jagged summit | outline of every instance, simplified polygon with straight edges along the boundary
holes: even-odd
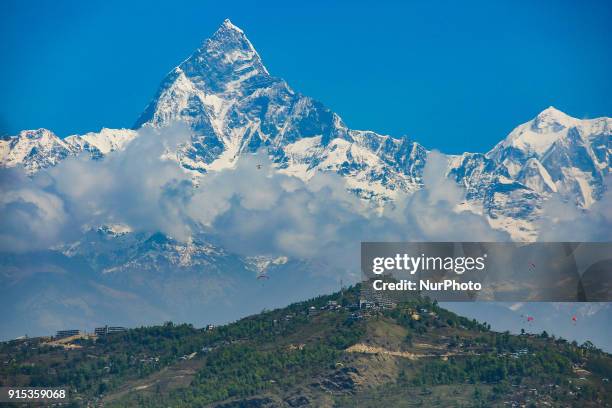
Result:
[[[543,116],[550,116],[565,117],[569,117],[567,114],[558,109],[551,105],[538,114],[538,117]]]
[[[226,19],[210,38],[204,41],[203,45],[186,61],[181,66],[193,59],[197,60],[191,62],[204,62],[208,59],[217,59],[226,64],[231,65],[237,62],[253,61],[255,60],[261,64],[260,58],[252,44],[245,35],[243,30],[231,23],[230,19]]]
[[[215,130],[220,131],[219,117],[223,115],[223,100],[233,97],[247,95],[259,87],[266,86],[279,80],[271,78],[259,55],[242,30],[226,19],[216,31],[190,56],[166,76],[157,93],[135,124],[135,129],[147,124],[155,126],[163,126],[172,121],[201,116],[208,116],[206,123],[199,123],[202,133],[210,129],[215,121],[218,126]]]
[[[576,126],[580,126],[581,121],[570,116],[551,106],[541,112],[533,119],[516,127],[506,138],[496,145],[489,155],[499,157],[500,154],[508,148],[511,148],[523,152],[525,156],[529,157],[533,155],[542,155],[556,141],[564,136],[569,128]]]
[[[223,22],[219,29],[220,30],[224,29],[225,30],[229,30],[236,31],[240,33],[243,33],[243,30],[233,24],[229,18],[226,18]]]
[[[537,115],[532,122],[531,127],[536,132],[550,131],[557,132],[562,130],[567,127],[572,126],[575,121],[575,119],[552,106],[550,106]]]
[[[189,77],[207,74],[215,76],[217,74],[226,75],[232,72],[242,75],[253,74],[268,75],[268,70],[264,67],[259,55],[252,44],[246,36],[243,30],[233,24],[230,20],[226,19],[210,38],[205,40],[201,47],[178,67]]]

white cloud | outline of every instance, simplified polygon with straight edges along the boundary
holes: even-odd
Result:
[[[0,249],[20,252],[45,247],[53,243],[56,236],[60,235],[69,217],[65,210],[63,201],[56,195],[44,191],[29,180],[23,172],[12,170],[1,170],[0,175],[0,212],[2,216],[0,220]]]
[[[204,234],[231,251],[245,255],[260,254],[308,259],[345,266],[347,270],[358,270],[360,241],[493,241],[510,239],[506,234],[492,229],[483,217],[467,212],[457,213],[454,209],[463,196],[459,187],[445,176],[447,166],[446,157],[433,151],[424,170],[425,188],[411,195],[402,196],[382,210],[348,192],[343,179],[336,174],[320,173],[307,183],[296,178],[277,173],[265,154],[243,155],[235,168],[207,174],[200,179],[198,188],[194,188],[190,177],[170,157],[178,144],[183,143],[190,135],[188,129],[178,125],[160,130],[142,129],[139,136],[122,151],[109,154],[104,160],[96,161],[83,156],[68,159],[48,171],[42,171],[31,180],[21,176],[3,186],[2,211],[12,217],[24,212],[27,204],[36,210],[37,217],[33,218],[28,229],[23,229],[19,245],[11,245],[3,239],[2,250],[35,249],[51,246],[75,237],[86,227],[111,223],[128,224],[134,231],[161,232],[180,240],[188,240],[195,234]],[[13,231],[8,224],[1,231]],[[39,235],[29,241],[28,234]],[[22,199],[28,191],[29,201]]]
[[[612,181],[608,176],[604,196],[587,210],[578,209],[572,202],[564,202],[555,195],[543,205],[542,216],[538,221],[537,226],[539,233],[538,240],[545,242],[609,242],[612,237],[612,196],[610,192]]]

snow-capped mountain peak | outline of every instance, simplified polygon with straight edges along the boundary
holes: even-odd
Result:
[[[13,167],[18,165],[22,165],[27,168],[36,171],[43,168],[55,165],[64,158],[74,153],[75,149],[73,146],[57,137],[54,133],[46,129],[39,129],[35,130],[26,130],[22,131],[16,136],[12,136],[0,141],[0,160],[5,167]]]
[[[223,22],[221,26],[223,28],[229,30],[233,30],[243,34],[244,32],[240,28],[233,24],[229,18],[226,18]]]
[[[423,187],[422,172],[429,153],[425,148],[407,137],[398,138],[367,131],[349,129],[339,116],[319,102],[292,90],[284,80],[271,76],[243,31],[226,19],[217,30],[190,56],[169,73],[162,82],[156,95],[136,122],[135,129],[145,126],[160,128],[177,121],[189,124],[193,135],[190,142],[180,147],[176,156],[182,167],[198,178],[208,172],[234,167],[242,154],[265,149],[279,171],[308,180],[318,171],[338,173],[344,178],[349,189],[362,198],[380,201],[394,200],[398,192],[412,192]],[[529,121],[520,125],[487,153],[467,153],[449,158],[449,175],[465,188],[467,201],[482,209],[492,223],[520,238],[535,236],[533,221],[537,219],[543,202],[555,193],[585,209],[601,197],[605,188],[604,180],[610,169],[612,118],[602,118],[584,120],[573,118],[551,106]],[[135,131],[103,129],[100,133],[69,137],[63,140],[45,130],[29,131],[0,142],[1,164],[6,167],[22,164],[31,172],[56,164],[62,158],[86,150],[95,158],[102,157],[110,151],[120,149],[135,135]]]
[[[163,127],[175,121],[188,122],[194,133],[191,144],[178,151],[179,161],[186,169],[201,173],[232,167],[239,154],[265,148],[274,150],[295,142],[300,138],[319,137],[323,145],[337,137],[350,138],[346,129],[339,117],[321,104],[292,90],[285,81],[271,76],[251,43],[242,31],[228,20],[188,58],[170,73],[162,83],[157,94],[136,123],[135,128],[143,126]]]
[[[17,135],[0,140],[0,167],[14,167],[21,166],[30,174],[49,167],[54,166],[67,157],[76,155],[82,152],[88,152],[92,158],[100,158],[113,151],[121,149],[136,136],[136,132],[128,129],[109,129],[103,128],[99,133],[91,132],[84,135],[74,135],[61,139],[51,131],[46,129],[28,130],[22,131]]]
[[[541,156],[553,143],[567,134],[567,130],[574,126],[580,125],[580,121],[571,117],[551,106],[540,113],[533,119],[517,127],[501,142],[492,150],[491,155],[499,158],[501,153],[507,148],[511,148],[520,151],[525,157],[536,156]]]
[[[271,77],[263,64],[259,55],[242,30],[226,19],[218,30],[189,57],[167,75],[156,95],[135,124],[135,128],[146,126],[162,127],[175,121],[181,121],[190,124],[195,134],[191,146],[186,146],[179,154],[181,162],[185,168],[199,172],[204,172],[211,167],[220,169],[231,166],[235,157],[243,150],[258,129],[255,116],[259,112],[251,112],[246,115],[236,112],[247,108],[254,111],[254,100],[263,101],[270,93],[293,93],[282,80]],[[258,104],[257,108],[260,112],[262,107]],[[212,165],[219,157],[221,160]]]
[[[188,59],[180,65],[188,75],[193,74],[201,74],[203,69],[208,73],[214,69],[219,73],[233,71],[239,74],[249,72],[253,72],[260,74],[268,75],[268,71],[263,65],[259,55],[242,30],[226,19],[215,33]]]
[[[568,127],[572,126],[576,123],[576,119],[573,118],[552,106],[550,106],[537,115],[531,122],[531,127],[534,131],[543,132],[547,131],[558,132]]]

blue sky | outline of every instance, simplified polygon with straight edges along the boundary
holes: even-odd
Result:
[[[0,9],[0,134],[13,134],[22,129],[47,127],[61,136],[98,130],[102,127],[130,127],[152,97],[164,75],[185,58],[228,17],[245,31],[272,74],[286,79],[294,89],[319,100],[341,115],[350,127],[400,136],[406,134],[430,148],[437,148],[445,152],[486,151],[515,127],[551,104],[575,117],[612,116],[612,3],[607,1],[469,1],[361,2],[355,1],[261,2],[179,1],[156,2],[88,1],[31,1],[3,0]]]

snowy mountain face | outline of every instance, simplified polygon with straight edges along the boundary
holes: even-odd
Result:
[[[145,127],[164,127],[176,121],[187,123],[193,131],[191,142],[180,147],[177,156],[182,166],[195,177],[234,166],[242,154],[266,149],[278,169],[282,172],[307,180],[319,171],[338,173],[345,178],[348,187],[362,198],[380,201],[394,200],[398,192],[412,192],[422,187],[422,171],[429,152],[424,147],[406,137],[396,138],[369,131],[350,130],[339,116],[317,101],[295,92],[281,79],[271,76],[243,31],[227,21],[187,59],[166,76],[155,97],[135,124],[134,129]],[[572,118],[551,107],[545,110],[534,119],[519,126],[488,153],[468,153],[458,156],[448,156],[450,176],[466,189],[466,209],[485,213],[493,226],[508,231],[517,239],[532,239],[537,233],[533,224],[540,214],[543,203],[555,192],[563,199],[587,210],[604,192],[604,179],[610,170],[612,118],[581,120]],[[0,143],[0,163],[6,167],[22,165],[31,173],[56,164],[65,157],[87,151],[95,160],[122,147],[137,134],[132,130],[110,130],[59,139],[48,130],[41,129],[36,131],[25,131]]]
[[[481,202],[493,225],[508,229],[518,237],[530,237],[536,233],[531,224],[540,214],[542,203],[556,192],[562,199],[575,203],[578,207],[587,209],[602,196],[605,186],[604,179],[610,172],[610,154],[612,150],[612,118],[602,118],[587,120],[577,120],[551,107],[542,112],[534,119],[517,127],[507,137],[486,154],[466,153],[451,160],[450,175],[466,188],[466,198],[471,201]],[[512,225],[518,226],[519,230],[511,229]]]
[[[240,154],[266,148],[281,171],[306,179],[319,170],[336,172],[348,177],[350,187],[364,197],[377,196],[387,197],[394,189],[413,190],[418,186],[425,150],[418,144],[372,133],[349,130],[339,117],[317,101],[294,92],[285,81],[270,75],[252,45],[241,30],[226,20],[218,31],[191,56],[168,75],[154,99],[137,122],[135,128],[146,126],[161,127],[175,121],[188,122],[195,133],[191,144],[179,151],[180,161],[185,168],[203,173],[234,166]]]
[[[122,148],[136,136],[136,132],[128,129],[108,129],[104,128],[98,133],[88,133],[84,135],[74,135],[61,139],[48,129],[26,130],[0,141],[0,166],[5,167],[11,167],[22,166],[30,174],[55,165],[67,157],[74,156],[83,152],[90,154],[93,159],[99,159],[111,152]]]

